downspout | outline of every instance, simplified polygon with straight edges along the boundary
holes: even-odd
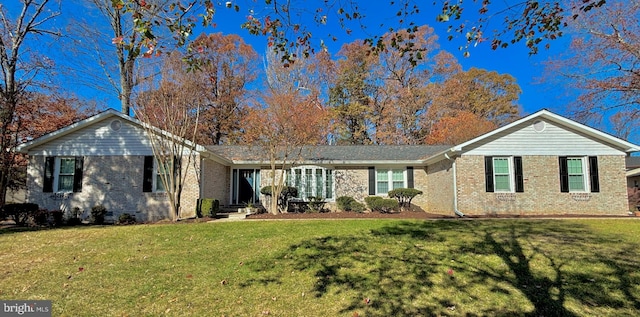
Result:
[[[454,159],[450,158],[448,154],[444,153],[445,158],[452,162],[453,184],[453,197],[454,213],[460,217],[464,217],[465,215],[460,210],[459,212],[458,206],[457,199],[458,201],[457,192],[457,181],[456,166],[456,162]]]

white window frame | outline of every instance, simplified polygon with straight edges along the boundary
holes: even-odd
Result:
[[[158,171],[160,163],[157,159],[154,158],[152,181],[152,192],[157,193],[167,193],[166,188],[158,188],[158,182],[162,182],[162,180],[160,179]],[[171,165],[170,169],[172,170],[173,168]]]
[[[389,191],[394,189],[393,186],[393,171],[402,171],[403,179],[403,184],[401,188],[407,188],[407,171],[406,167],[404,168],[390,167],[380,167],[375,169],[375,191],[377,196],[384,196],[388,195],[388,191]],[[387,192],[379,192],[379,188],[378,183],[383,181],[378,178],[378,172],[383,170],[387,170],[387,177],[386,181],[388,190]]]
[[[494,192],[505,193],[511,193],[515,192],[515,170],[513,160],[513,156],[493,156],[492,159],[492,166],[493,188]],[[508,168],[509,188],[508,190],[499,189],[497,188],[496,173],[496,159],[503,160],[501,159],[506,159],[508,164]]]
[[[588,161],[587,157],[583,156],[567,156],[567,172],[568,182],[567,187],[570,193],[586,193],[590,192],[590,185],[589,180],[590,176],[588,166]],[[571,174],[569,171],[569,160],[579,160],[581,161],[583,184],[583,189],[577,190],[571,188],[571,176],[576,174]]]
[[[61,165],[61,161],[64,160],[69,159],[73,161],[74,162],[74,166],[73,173],[69,174],[64,174],[67,176],[72,176],[75,181],[75,163],[76,157],[67,156],[63,156],[61,157],[55,157],[54,165],[53,186],[53,192],[58,193],[69,193],[73,192],[73,182],[70,190],[60,190],[59,188]]]
[[[295,186],[298,190],[299,198],[306,201],[309,196],[321,197],[326,201],[335,201],[335,170],[331,168],[313,165],[306,165],[302,166],[296,166],[288,169],[286,174],[287,186],[293,186],[294,177],[296,176],[296,170],[300,170],[300,183]],[[318,195],[317,190],[317,170],[321,170],[322,184],[322,191],[321,195]],[[327,171],[331,171],[331,198],[327,198]],[[307,178],[306,170],[307,170],[311,169],[311,179],[310,184]],[[311,190],[311,194],[307,194],[306,190],[309,186]]]

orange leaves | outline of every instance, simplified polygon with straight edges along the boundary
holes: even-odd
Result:
[[[434,145],[439,144],[448,145],[459,144],[469,140],[480,135],[488,132],[496,128],[495,124],[468,111],[459,111],[443,117],[436,122],[433,126],[431,132],[426,139],[426,143]]]

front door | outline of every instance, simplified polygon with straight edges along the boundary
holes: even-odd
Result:
[[[259,202],[260,170],[258,169],[233,169],[233,187],[232,204],[242,204],[255,203]]]

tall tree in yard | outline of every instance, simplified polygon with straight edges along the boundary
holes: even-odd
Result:
[[[182,217],[181,202],[183,188],[190,174],[190,170],[197,167],[195,138],[198,130],[200,107],[206,99],[198,83],[184,69],[188,66],[182,62],[182,55],[178,53],[173,53],[165,56],[161,78],[146,82],[143,91],[136,98],[136,105],[134,112],[137,118],[143,122],[153,151],[154,162],[170,204],[171,211],[175,221]]]
[[[521,91],[514,77],[508,74],[499,74],[494,71],[489,71],[482,69],[472,68],[467,71],[460,72],[452,76],[440,84],[433,86],[433,97],[432,104],[428,118],[432,120],[437,120],[442,117],[448,117],[450,113],[456,113],[460,111],[474,113],[478,119],[483,119],[491,122],[496,126],[500,126],[510,122],[519,117],[520,109],[517,102]]]
[[[374,56],[368,53],[364,43],[357,41],[343,46],[339,54],[344,57],[337,62],[335,82],[329,90],[329,103],[332,107],[333,119],[333,128],[337,144],[371,144],[371,137],[368,130],[371,114],[370,107],[372,96],[376,90],[372,72],[376,60]]]
[[[165,24],[164,8],[171,2],[167,0],[126,1],[110,0],[90,0],[82,5],[89,6],[88,10],[96,9],[110,27],[110,31],[102,31],[102,25],[95,25],[95,21],[86,21],[74,24],[73,28],[79,28],[81,39],[75,43],[84,46],[90,45],[92,47],[85,47],[85,51],[94,52],[96,54],[88,54],[99,61],[104,75],[98,82],[109,84],[109,91],[116,91],[120,104],[122,113],[130,115],[134,90],[141,80],[138,66],[141,57],[152,57],[158,54],[160,46],[166,45],[172,38],[168,36],[165,28],[159,28],[151,35],[152,26]],[[110,39],[112,48],[111,54],[115,54],[115,59],[104,52],[103,43],[104,38]],[[112,74],[112,66],[117,66],[117,76]],[[96,82],[97,78],[92,78],[88,80]],[[83,50],[82,55],[86,54]]]
[[[262,105],[257,105],[250,109],[245,124],[243,138],[245,143],[257,146],[264,151],[270,167],[269,181],[272,188],[272,198],[268,207],[269,211],[274,214],[287,211],[278,209],[277,198],[285,185],[286,170],[298,162],[305,146],[322,143],[326,137],[327,112],[319,99],[317,86],[304,75],[305,64],[303,60],[295,66],[284,67],[273,54],[268,60],[267,71],[269,75],[268,85],[261,97]]]
[[[35,1],[29,0],[23,0],[22,9],[15,19],[11,19],[4,7],[0,5],[0,69],[2,73],[2,83],[0,83],[0,150],[0,206],[4,206],[6,190],[12,178],[11,171],[15,164],[16,158],[15,147],[20,141],[19,132],[16,128],[17,109],[28,101],[28,91],[34,89],[39,85],[38,74],[50,66],[29,55],[24,48],[26,41],[34,41],[36,36],[51,35],[57,36],[57,32],[45,28],[48,22],[58,16],[59,12],[49,10],[53,3],[48,0]]]
[[[430,133],[426,136],[425,143],[432,145],[453,145],[462,143],[497,128],[496,124],[469,111],[462,110],[451,111],[437,120],[430,129]]]
[[[427,113],[430,103],[430,86],[442,82],[460,70],[460,66],[452,55],[447,52],[439,50],[437,39],[432,27],[424,25],[409,32],[403,31],[385,34],[382,38],[386,48],[379,53],[379,60],[375,75],[378,80],[378,97],[374,103],[374,118],[372,122],[375,127],[375,138],[377,144],[419,144],[423,142],[425,130],[422,126],[423,117]],[[415,51],[415,56],[405,53],[409,50]]]
[[[608,119],[613,123],[614,134],[624,138],[632,136],[639,131],[640,121],[640,0],[622,1],[610,1],[601,8],[580,16],[571,22],[574,32],[570,50],[557,59],[550,62],[548,66],[549,76],[558,78],[558,74],[563,74],[564,84],[579,91],[578,99],[570,106],[570,111],[575,118],[583,122],[606,125],[602,121]]]
[[[200,126],[198,132],[198,139],[199,143],[216,145],[224,143],[237,143],[238,133],[241,127],[241,122],[246,112],[246,106],[247,84],[255,80],[258,72],[257,65],[258,56],[252,47],[245,43],[238,35],[224,35],[220,33],[206,35],[201,35],[190,45],[194,60],[198,66],[191,74],[200,86],[205,97],[205,102],[201,105],[200,116]]]
[[[42,93],[32,92],[28,92],[16,109],[15,118],[11,127],[20,143],[37,138],[46,134],[52,132],[88,117],[98,112],[97,107],[77,98],[73,97],[62,96],[58,94],[54,95],[46,95]],[[16,154],[12,167],[9,172],[9,181],[8,186],[13,189],[24,188],[26,179],[26,171],[27,161],[24,155]]]

